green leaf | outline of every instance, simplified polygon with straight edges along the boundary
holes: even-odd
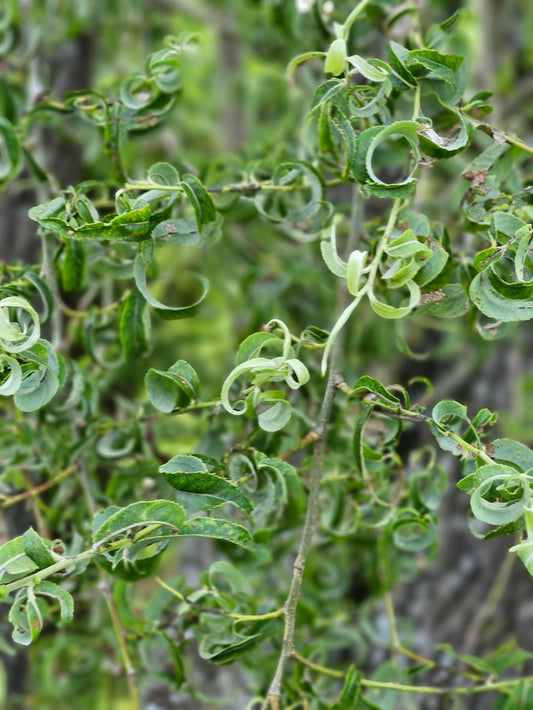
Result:
[[[38,314],[26,299],[16,296],[10,296],[0,300],[0,346],[9,353],[18,353],[29,349],[40,339],[40,326]],[[14,311],[15,321],[10,320]]]
[[[336,76],[342,74],[344,71],[347,58],[347,52],[346,41],[343,39],[335,39],[331,44],[326,55],[325,68],[325,72],[334,74]]]
[[[527,506],[524,510],[525,521],[527,532],[527,540],[513,546],[508,550],[511,552],[516,552],[524,564],[530,575],[533,575],[533,509]]]
[[[56,355],[51,345],[47,341],[41,340],[23,353],[28,363],[22,367],[23,375],[23,380],[21,385],[14,396],[15,405],[22,411],[31,412],[45,406],[55,395],[59,387],[59,363]]]
[[[181,185],[192,205],[195,213],[198,229],[201,232],[206,225],[215,220],[217,215],[215,206],[209,194],[204,186],[198,178],[191,174],[187,174],[182,177]]]
[[[176,490],[206,496],[212,499],[215,503],[226,502],[233,504],[247,513],[251,513],[252,505],[245,495],[234,485],[229,481],[213,473],[207,472],[202,462],[194,456],[177,456],[159,469],[166,481]],[[196,471],[190,469],[195,467]]]
[[[163,500],[148,501],[139,501],[118,509],[114,506],[95,516],[93,523],[93,542],[97,543],[105,539],[126,534],[129,530],[136,531],[144,527],[158,525],[171,528],[175,534],[181,533],[181,529],[184,518],[184,511],[182,506],[175,502]]]
[[[274,333],[261,331],[250,335],[240,344],[235,357],[235,364],[239,365],[248,360],[257,357],[265,344],[270,341],[275,340],[279,341],[279,339]]]
[[[152,238],[157,241],[182,246],[193,246],[198,244],[200,240],[200,235],[197,228],[197,224],[195,220],[183,219],[170,219],[158,223],[152,232]]]
[[[15,176],[19,168],[21,156],[21,148],[14,126],[6,118],[0,117],[0,190]]]
[[[331,78],[318,86],[318,88],[314,91],[311,108],[311,115],[319,108],[332,101],[339,93],[343,92],[345,88],[345,84],[342,80],[335,78]],[[321,52],[315,54],[318,56],[325,56],[325,53]]]
[[[41,610],[33,591],[33,586],[18,590],[9,614],[8,618],[14,627],[12,635],[14,641],[22,645],[29,645],[39,637],[43,624]]]
[[[263,638],[262,634],[258,633],[250,636],[243,637],[239,640],[233,643],[225,644],[225,645],[209,636],[205,636],[201,641],[199,645],[199,653],[200,657],[212,663],[220,665],[232,663],[241,657],[260,642]]]
[[[394,544],[400,549],[411,552],[425,549],[435,542],[436,538],[436,529],[434,523],[426,517],[422,517],[415,515],[405,515],[394,521],[392,528],[392,536]]]
[[[528,320],[533,318],[533,301],[530,297],[533,293],[533,287],[517,284],[509,285],[498,277],[491,268],[476,275],[472,281],[469,291],[471,300],[483,314],[498,321],[507,322]]]
[[[490,226],[490,232],[499,243],[505,243],[517,235],[517,233],[528,227],[528,224],[511,213],[499,212],[493,213]]]
[[[158,90],[153,80],[139,72],[135,72],[121,83],[119,93],[121,102],[128,108],[134,111],[138,111],[148,106],[157,98]]]
[[[405,284],[409,292],[409,300],[407,305],[403,306],[393,306],[378,299],[372,290],[369,291],[368,296],[371,307],[374,312],[382,318],[391,319],[397,319],[402,318],[409,314],[416,307],[420,300],[421,296],[421,292],[418,284],[411,280]]]
[[[119,324],[119,336],[124,356],[126,360],[131,359],[134,357],[146,354],[149,349],[149,339],[150,325],[149,316],[146,306],[146,301],[135,287],[127,295],[120,309]]]
[[[180,183],[180,177],[178,172],[174,166],[165,162],[158,162],[150,167],[147,174],[148,180],[158,185],[173,186],[178,186]]]
[[[294,467],[281,459],[258,456],[257,463],[258,470],[262,472],[273,472],[275,475],[274,494],[272,502],[276,513],[282,516],[287,523],[293,521],[297,522],[306,505],[306,496],[300,476]],[[258,518],[268,509],[268,502],[265,506],[256,505],[252,516],[259,526]]]
[[[350,64],[361,74],[367,79],[372,82],[376,82],[380,83],[385,81],[388,77],[389,73],[383,65],[385,63],[374,64],[358,55],[350,55],[347,59]]]
[[[328,238],[321,240],[320,245],[322,256],[327,266],[332,273],[342,278],[346,278],[347,274],[347,263],[341,259],[338,253],[336,245],[336,223],[334,220],[327,234]]]
[[[150,234],[150,223],[151,209],[149,204],[139,209],[130,211],[116,216],[108,222],[95,222],[83,225],[81,227],[69,231],[69,235],[75,238],[102,240],[116,240],[137,241],[149,238]]]
[[[293,186],[305,186],[309,189],[275,193],[268,190],[259,191],[255,198],[255,205],[260,215],[271,222],[299,224],[302,220],[310,222],[320,216],[324,208],[323,193],[324,189],[321,174],[310,162],[301,160],[291,160],[277,165],[273,171],[271,181],[272,185],[289,188]],[[313,233],[319,232],[323,225],[320,218],[320,225]]]
[[[33,412],[45,406],[55,395],[59,388],[59,380],[56,373],[53,370],[40,368],[41,369],[31,371],[28,375],[24,375],[22,384],[14,395],[14,402],[18,409],[24,412]]]
[[[414,74],[425,76],[432,79],[437,78],[447,83],[455,90],[457,84],[456,73],[462,65],[464,59],[461,55],[442,54],[437,51],[429,49],[421,49],[419,50],[413,50],[409,52],[407,63],[410,71]]]
[[[532,653],[517,647],[516,641],[512,640],[504,644],[484,659],[490,666],[495,677],[509,668],[520,668],[525,662],[533,657]]]
[[[24,552],[32,561],[36,563],[39,569],[43,569],[56,563],[58,559],[50,552],[51,543],[43,539],[31,526],[22,536],[22,540]]]
[[[216,579],[222,577],[225,585],[229,586],[232,592],[236,594],[245,592],[246,586],[246,581],[245,577],[238,568],[226,560],[217,560],[210,565],[207,574],[209,582],[209,586],[214,589],[220,589],[220,582]]]
[[[449,112],[455,116],[458,127],[454,126],[448,134],[439,134],[433,129],[432,125],[422,124],[419,130],[419,139],[420,147],[423,153],[431,157],[442,159],[451,157],[461,152],[467,148],[471,140],[474,128],[471,122],[466,119],[460,112],[455,110],[450,106],[443,104],[443,107]]]
[[[471,422],[467,414],[467,408],[463,405],[453,400],[442,400],[432,409],[432,421],[430,425],[432,432],[436,437],[438,442],[442,449],[450,451],[456,455],[460,455],[464,452],[461,447],[454,439],[449,436],[449,431],[454,431],[456,434],[464,424],[471,428]]]
[[[145,383],[149,399],[154,407],[159,410],[167,413],[186,406],[199,395],[200,383],[196,372],[189,363],[183,360],[179,360],[166,371],[157,370],[152,368],[145,374]]]
[[[461,284],[449,284],[434,292],[422,295],[421,300],[414,311],[414,313],[431,315],[438,318],[455,318],[464,316],[468,311],[470,306],[469,301],[464,289]]]
[[[292,76],[298,67],[309,62],[310,61],[315,58],[322,57],[326,55],[326,53],[321,51],[312,51],[303,53],[296,56],[291,60],[287,66],[286,72],[288,79]]]
[[[510,146],[506,143],[501,144],[493,143],[473,159],[463,171],[463,176],[469,180],[473,180],[477,177],[490,170],[500,157],[509,150]]]
[[[319,327],[310,325],[303,330],[301,334],[301,344],[306,347],[324,346],[327,340],[329,335],[327,331]]]
[[[25,554],[22,536],[19,536],[10,540],[0,547],[0,579],[5,583],[11,581],[16,578],[22,577],[32,573],[38,569],[37,564],[29,557]],[[6,579],[3,579],[5,575]]]
[[[46,203],[39,204],[28,211],[29,218],[37,222],[45,231],[58,233],[65,238],[70,238],[70,229],[67,222],[58,215],[65,215],[65,201],[64,197],[58,197]]]
[[[71,622],[73,618],[74,606],[73,596],[63,588],[56,584],[49,581],[42,581],[34,587],[35,594],[49,597],[57,601],[60,606],[61,621],[65,624]]]
[[[471,506],[473,514],[478,520],[493,525],[503,525],[515,521],[524,514],[525,507],[529,507],[531,496],[532,475],[520,474],[513,468],[500,464],[491,464],[479,467],[475,473],[471,475],[475,489],[471,495]]]
[[[179,70],[179,58],[176,52],[170,49],[162,49],[153,53],[150,57],[148,63],[148,71],[158,89],[162,92],[172,94],[178,92],[182,85],[181,74]]]
[[[363,276],[363,270],[366,264],[367,252],[363,252],[358,250],[354,250],[350,254],[347,265],[346,278],[348,291],[353,297],[357,296]]]
[[[248,530],[242,526],[226,520],[211,518],[194,518],[185,522],[181,527],[179,532],[180,536],[208,537],[227,541],[242,547],[248,547],[252,539]]]
[[[464,10],[460,9],[455,12],[443,22],[437,25],[433,25],[428,29],[425,40],[426,46],[432,46],[442,41],[453,28],[454,29],[464,14]]]
[[[377,380],[367,375],[365,375],[360,377],[354,385],[353,392],[357,394],[368,392],[372,393],[378,401],[382,400],[390,407],[397,409],[402,405],[399,398],[388,390],[384,385]]]
[[[331,710],[356,710],[358,701],[361,695],[361,681],[363,677],[363,672],[355,670],[355,666],[352,665],[348,670],[345,680],[344,685],[338,700],[328,709]]]
[[[370,192],[379,197],[388,197],[393,198],[406,196],[411,193],[416,183],[414,174],[419,162],[418,137],[419,124],[413,121],[397,121],[385,127],[375,126],[364,131],[358,139],[355,162],[351,167],[356,179],[367,187]],[[410,147],[412,155],[412,164],[407,177],[403,181],[392,183],[386,183],[377,176],[374,170],[373,161],[375,151],[382,143],[392,137],[404,138]]]
[[[258,423],[262,430],[269,432],[276,432],[283,428],[291,418],[292,408],[289,402],[285,400],[278,400],[266,410],[260,412],[258,416]]]
[[[159,472],[164,474],[169,473],[187,473],[208,472],[208,468],[202,459],[191,455],[177,455],[164,464],[159,468]]]
[[[119,429],[112,429],[98,439],[96,446],[96,453],[103,458],[110,459],[117,459],[122,458],[130,454],[134,449],[136,445],[136,437],[132,432]]]
[[[149,304],[165,319],[180,319],[185,317],[189,317],[195,314],[199,305],[207,295],[209,288],[209,282],[202,276],[198,274],[192,274],[193,278],[197,281],[200,286],[201,291],[199,296],[191,304],[184,306],[169,306],[162,303],[153,296],[148,289],[147,282],[147,265],[142,255],[138,254],[135,259],[133,269],[133,274],[137,288]]]
[[[446,249],[436,242],[431,243],[431,256],[423,265],[414,277],[414,281],[421,287],[431,283],[442,272],[449,260],[450,256]]]
[[[32,271],[29,270],[24,273],[24,279],[32,285],[38,293],[42,303],[42,312],[39,316],[39,319],[42,325],[46,324],[50,319],[52,313],[55,307],[54,298],[50,288],[44,279]]]
[[[492,442],[493,447],[493,458],[502,463],[509,464],[516,466],[523,472],[533,469],[533,451],[526,445],[516,441],[504,438],[497,439]]]
[[[22,384],[22,370],[17,360],[2,353],[0,353],[0,395],[7,396],[15,394]],[[6,369],[8,374],[6,376]]]
[[[366,477],[365,448],[363,435],[365,426],[369,419],[373,411],[374,407],[374,403],[365,402],[362,407],[361,411],[356,418],[352,443],[354,461],[358,475],[365,479]],[[365,386],[361,390],[366,391]]]
[[[395,88],[403,91],[417,86],[417,81],[406,65],[409,57],[409,50],[392,40],[389,44],[388,60],[392,70],[391,80]]]
[[[87,267],[85,246],[83,242],[72,239],[67,239],[65,245],[64,256],[60,268],[62,289],[68,292],[73,291],[80,291],[84,289]]]

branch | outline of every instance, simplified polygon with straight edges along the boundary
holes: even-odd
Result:
[[[314,532],[318,525],[319,511],[319,494],[323,471],[323,463],[326,446],[326,431],[331,415],[334,398],[339,390],[339,385],[342,380],[338,373],[338,366],[343,351],[345,331],[335,342],[332,351],[328,378],[316,426],[312,432],[315,439],[309,482],[308,506],[297,556],[294,562],[292,578],[288,596],[284,605],[285,625],[281,651],[274,677],[271,683],[262,710],[267,710],[269,706],[274,710],[278,710],[280,706],[282,682],[285,668],[294,651],[295,618],[301,589],[303,576]],[[347,249],[351,251],[357,238],[360,222],[360,198],[357,188],[354,187],[352,198],[352,208]],[[338,309],[340,313],[345,309],[349,295],[346,289],[341,288],[338,299]]]
[[[523,683],[531,683],[533,680],[533,676],[526,676],[520,678],[495,682],[489,682],[474,686],[465,686],[444,688],[433,686],[421,686],[390,682],[377,681],[365,678],[361,678],[360,685],[363,687],[412,693],[432,695],[470,695],[498,691],[505,691]],[[344,673],[313,662],[306,658],[296,651],[293,651],[292,656],[296,661],[316,672],[336,678],[341,679],[346,678]]]
[[[304,526],[297,556],[294,562],[292,580],[288,596],[284,605],[285,625],[282,645],[282,649],[274,677],[271,683],[263,709],[267,710],[269,705],[275,710],[280,707],[281,685],[285,667],[294,650],[295,619],[305,567],[311,544],[313,534],[318,524],[319,502],[319,492],[323,469],[323,462],[326,442],[324,435],[328,423],[330,419],[334,397],[338,390],[337,386],[338,378],[335,369],[331,366],[319,417],[318,424],[314,431],[320,437],[315,443],[311,468],[308,504]]]
[[[0,509],[4,509],[28,498],[40,495],[43,492],[55,486],[62,480],[73,474],[77,469],[76,465],[72,465],[62,471],[54,477],[35,487],[18,494],[8,497],[0,503]]]

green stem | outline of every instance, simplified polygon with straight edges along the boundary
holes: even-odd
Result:
[[[521,140],[513,137],[505,132],[499,131],[508,143],[517,147],[521,150],[530,154],[533,155],[533,146],[530,146]]]
[[[236,613],[232,613],[228,614],[229,618],[232,618],[238,621],[258,621],[282,617],[285,613],[285,609],[282,607],[280,608],[268,613],[252,615],[245,615]]]
[[[392,600],[392,596],[390,592],[386,592],[384,596],[386,613],[389,627],[389,631],[391,648],[394,654],[397,652],[401,645],[400,642],[397,628],[396,617]]]
[[[213,613],[240,621],[258,621],[281,617],[285,612],[283,607],[273,611],[262,614],[258,614],[250,615],[228,612],[221,609],[205,607],[198,605],[177,590],[172,588],[165,582],[161,578],[157,577],[156,582],[163,588],[177,598],[180,602],[188,604],[193,607],[208,613]]]
[[[485,627],[487,622],[494,617],[499,603],[505,591],[509,585],[509,581],[514,564],[517,557],[506,553],[495,579],[484,601],[479,607],[475,616],[467,628],[462,646],[465,653],[472,653],[476,646],[478,636]],[[519,534],[516,539],[517,543],[520,539]]]
[[[416,120],[420,116],[421,106],[421,89],[420,84],[416,84],[413,107],[412,120]]]
[[[370,0],[361,0],[358,5],[354,8],[344,23],[343,28],[343,38],[347,40],[351,27],[355,21],[364,10],[368,4],[369,4]]]
[[[26,586],[33,584],[37,584],[41,581],[67,568],[75,565],[82,561],[92,558],[105,552],[115,551],[134,544],[150,535],[156,529],[160,528],[163,523],[155,523],[142,530],[132,539],[123,539],[112,542],[107,542],[112,536],[100,540],[89,549],[74,555],[61,557],[63,558],[56,563],[22,578],[4,585],[0,585],[0,596],[5,596],[11,592]],[[113,533],[113,536],[119,535],[119,531]]]
[[[221,400],[213,400],[211,401],[194,403],[173,412],[174,415],[178,415],[208,408],[215,408],[220,407],[222,403]]]
[[[487,454],[482,450],[474,446],[462,439],[459,435],[452,431],[448,430],[447,435],[449,436],[465,450],[471,453],[475,456],[481,458],[485,463],[489,464],[493,464],[494,460]]]
[[[415,422],[424,422],[429,424],[434,420],[418,412],[407,410],[403,408],[390,406],[381,401],[379,402],[374,402],[380,409],[384,409],[389,417],[403,419]],[[466,452],[472,453],[476,457],[480,458],[487,464],[494,464],[495,462],[484,450],[471,444],[463,439],[461,436],[447,428],[445,425],[440,424],[439,426],[444,429],[447,436],[449,436]]]
[[[101,586],[111,619],[120,654],[127,679],[131,698],[133,705],[132,710],[141,710],[140,696],[137,679],[137,673],[134,665],[131,660],[127,647],[126,640],[126,633],[120,617],[116,603],[108,580],[105,575],[105,572],[101,571]]]
[[[292,655],[291,653],[292,658],[301,664],[321,674],[329,676],[334,678],[341,679],[345,679],[345,673],[316,663],[310,660],[303,656],[297,651],[293,650]]]
[[[421,49],[425,46],[424,44],[420,21],[420,11],[419,6],[417,0],[409,0],[409,7],[413,9],[412,20],[412,35],[415,41]]]
[[[78,469],[74,464],[65,469],[54,477],[43,483],[33,488],[16,495],[8,497],[0,503],[0,509],[6,508],[30,497],[38,496],[43,492],[56,485],[62,480],[73,474]]]
[[[373,288],[382,257],[387,246],[394,227],[395,225],[402,201],[401,198],[396,198],[394,201],[385,230],[379,242],[374,258],[372,262],[367,281],[363,286],[359,292],[358,295],[366,294],[369,290]]]
[[[399,637],[394,607],[391,593],[387,592],[384,597],[385,601],[386,614],[388,619],[389,629],[391,648],[393,656],[399,653],[412,659],[419,663],[420,663],[434,667],[438,664],[431,659],[422,656],[414,652],[402,645]]]
[[[43,276],[52,294],[56,306],[52,312],[50,321],[51,327],[51,342],[55,349],[61,350],[63,342],[63,317],[61,307],[62,301],[56,274],[52,250],[53,241],[50,234],[44,233],[41,236],[42,252],[42,266]]]
[[[44,579],[69,567],[75,565],[84,560],[89,559],[100,553],[90,549],[76,555],[64,557],[58,562],[23,578],[1,586],[0,589],[4,596],[20,588],[33,584],[37,584]]]
[[[533,676],[527,676],[519,678],[496,682],[490,682],[483,684],[469,687],[465,686],[461,687],[441,688],[433,686],[420,686],[390,682],[377,681],[364,678],[360,681],[361,686],[370,688],[388,690],[394,690],[400,692],[416,693],[432,695],[468,695],[499,691],[505,691],[523,683],[529,683],[533,682]],[[296,651],[293,651],[292,656],[296,661],[317,672],[332,677],[340,679],[344,679],[345,675],[342,671],[338,671],[313,662],[306,658]]]
[[[367,280],[356,294],[353,301],[343,311],[337,320],[331,331],[323,354],[321,366],[323,374],[326,370],[329,353],[332,348],[336,338],[365,294],[373,288],[384,251],[387,246],[399,212],[402,200],[397,197],[394,201],[385,230],[380,240],[369,269]]]
[[[249,183],[247,184],[239,184],[220,186],[206,187],[206,190],[211,193],[218,194],[237,193],[267,191],[282,192],[291,192],[301,190],[309,189],[308,184],[299,184],[279,185],[267,183]],[[138,181],[130,183],[125,183],[124,187],[116,194],[134,190],[159,190],[169,192],[183,192],[183,188],[180,184],[176,185],[166,185],[148,181]],[[336,178],[327,182],[325,186],[334,186],[342,183],[344,181]]]

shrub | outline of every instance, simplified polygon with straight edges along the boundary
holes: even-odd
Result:
[[[487,121],[489,92],[471,92],[463,58],[454,48],[461,43],[461,13],[425,28],[414,4],[363,0],[358,5],[318,3],[309,17],[288,4],[238,5],[255,41],[287,63],[287,85],[277,61],[246,65],[252,128],[247,144],[218,156],[225,140],[209,134],[210,112],[227,110],[228,143],[244,108],[225,105],[239,96],[227,73],[222,100],[216,92],[217,73],[206,26],[161,38],[162,15],[152,19],[159,45],[139,68],[113,71],[91,89],[33,96],[28,104],[22,60],[26,41],[21,11],[8,2],[0,21],[9,71],[2,83],[2,184],[13,201],[29,186],[40,197],[28,213],[43,247],[41,264],[4,263],[0,295],[2,508],[31,504],[32,523],[0,547],[1,592],[16,644],[35,644],[34,696],[42,709],[77,696],[85,708],[98,697],[123,701],[125,690],[108,684],[117,663],[129,686],[129,707],[139,707],[157,679],[209,706],[192,659],[237,666],[226,703],[266,708],[411,708],[422,694],[456,699],[494,691],[495,708],[528,707],[531,677],[500,675],[520,668],[531,655],[509,643],[482,658],[442,647],[426,658],[397,622],[391,591],[436,558],[440,500],[448,483],[443,463],[455,455],[463,470],[457,487],[468,495],[479,536],[521,535],[510,548],[533,573],[532,450],[510,437],[491,435],[498,416],[486,407],[475,413],[446,394],[436,399],[422,366],[402,381],[402,368],[420,345],[460,359],[464,343],[480,349],[532,317],[531,203],[526,160],[533,148]],[[83,145],[84,166],[76,185],[59,184],[43,139],[48,131]],[[60,37],[87,21],[79,5],[57,17]],[[199,557],[199,578],[175,573],[187,550]],[[309,29],[290,45],[286,19]],[[194,539],[212,540],[208,554]],[[385,631],[375,620],[384,608]],[[364,592],[352,599],[355,580]],[[221,5],[219,21],[230,16]]]

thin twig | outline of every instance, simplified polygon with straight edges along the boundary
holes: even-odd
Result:
[[[483,627],[486,621],[492,617],[504,593],[508,586],[510,576],[516,559],[515,555],[507,553],[505,556],[494,581],[487,595],[467,629],[465,633],[464,648],[464,653],[472,653],[475,648],[479,634]]]
[[[330,418],[333,402],[337,389],[337,374],[334,368],[330,367],[329,375],[316,429],[315,430],[320,437],[315,444],[309,482],[309,490],[307,511],[298,553],[293,566],[293,573],[289,593],[284,606],[285,614],[285,625],[281,652],[275,674],[270,686],[266,700],[263,706],[265,710],[270,706],[275,710],[279,707],[282,681],[285,667],[294,650],[295,619],[305,567],[310,548],[313,535],[318,523],[319,511],[319,492],[323,469],[323,462],[325,450],[325,439],[324,434]]]
[[[51,238],[49,234],[41,234],[42,254],[42,268],[43,276],[52,294],[55,305],[52,312],[50,320],[51,326],[51,343],[56,350],[61,350],[63,343],[63,324],[62,301],[51,251]]]
[[[498,691],[504,692],[523,683],[533,683],[533,675],[519,678],[495,682],[488,682],[481,685],[443,688],[435,686],[420,686],[390,682],[385,682],[362,678],[359,683],[363,687],[386,690],[392,690],[417,694],[436,695],[470,695]],[[294,650],[292,656],[296,661],[319,673],[340,679],[345,679],[345,673],[321,665],[309,660]]]
[[[285,668],[294,651],[294,639],[296,614],[304,572],[314,532],[318,526],[319,516],[319,494],[323,471],[323,464],[326,447],[326,431],[330,420],[334,399],[338,391],[338,385],[342,379],[338,373],[339,362],[343,352],[345,331],[335,342],[332,350],[328,378],[316,426],[313,430],[315,439],[309,480],[309,489],[306,515],[297,556],[294,562],[290,588],[284,607],[284,618],[285,624],[281,651],[275,673],[262,708],[267,710],[269,706],[274,710],[280,708],[283,675]],[[351,216],[347,250],[351,251],[359,234],[361,217],[360,212],[361,206],[359,192],[355,187],[353,191]],[[346,307],[348,296],[347,290],[343,287],[339,292],[337,311],[342,312]]]
[[[54,477],[35,487],[18,494],[11,496],[0,502],[0,509],[4,509],[19,502],[31,497],[37,496],[58,484],[62,480],[73,474],[77,469],[77,465],[72,465],[62,471]]]

